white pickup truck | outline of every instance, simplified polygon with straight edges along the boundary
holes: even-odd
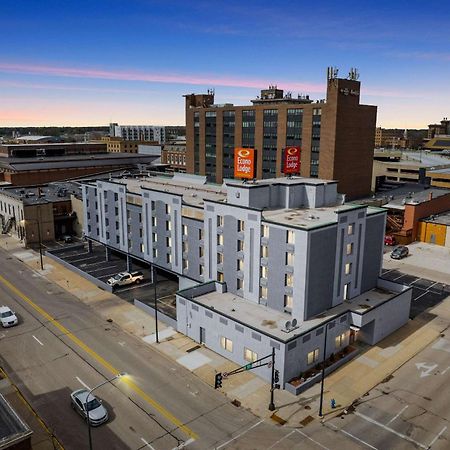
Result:
[[[123,286],[136,283],[137,284],[143,281],[144,277],[143,273],[139,271],[133,272],[123,272],[119,273],[113,277],[109,278],[107,282],[110,286],[114,287]]]

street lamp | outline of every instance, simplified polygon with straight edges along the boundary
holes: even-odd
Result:
[[[84,406],[86,414],[88,427],[88,431],[89,449],[92,450],[93,448],[92,443],[91,428],[91,424],[89,415],[88,404],[89,397],[92,393],[95,390],[104,385],[122,377],[126,376],[126,373],[122,372],[117,374],[111,378],[108,379],[99,384],[90,390],[87,395],[86,398]]]
[[[327,342],[327,334],[329,322],[325,324],[325,328],[324,347],[324,355],[322,364],[321,385],[320,396],[319,417],[323,417],[323,401],[324,389],[325,369],[326,354]]]
[[[40,262],[41,270],[44,270],[43,260],[42,247],[42,240],[41,231],[40,220],[36,219],[24,219],[20,221],[20,223],[24,228],[25,239],[27,237],[26,228],[26,222],[30,222],[31,221],[36,222],[38,230],[39,251],[40,257]]]
[[[153,263],[152,270],[152,275],[154,287],[154,301],[155,321],[155,337],[156,343],[159,343],[158,321],[158,317],[157,298],[157,275],[155,266]]]

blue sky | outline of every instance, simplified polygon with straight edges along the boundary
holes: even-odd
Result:
[[[361,75],[363,103],[378,105],[378,125],[386,127],[424,127],[450,114],[450,13],[441,2],[431,1],[287,1],[229,1],[73,0],[1,0],[2,36],[0,43],[0,126],[29,125],[103,125],[111,121],[124,123],[184,124],[183,94],[215,88],[217,102],[245,104],[269,83],[295,92],[308,93],[314,98],[324,98],[326,67],[332,65],[340,68],[340,75],[346,75],[350,67],[357,67]]]

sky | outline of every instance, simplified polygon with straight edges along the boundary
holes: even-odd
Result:
[[[450,10],[435,0],[348,1],[256,0],[174,0],[0,0],[2,27],[0,42],[0,126],[107,125],[110,121],[125,124],[184,125],[184,94],[215,89],[215,103],[247,104],[270,84],[276,84],[279,88],[309,95],[314,99],[325,98],[327,66],[340,68],[339,76],[346,77],[351,66],[360,72],[362,103],[378,106],[377,125],[388,128],[424,128],[450,115]]]

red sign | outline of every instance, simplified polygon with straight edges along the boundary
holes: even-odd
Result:
[[[255,150],[250,148],[235,148],[234,157],[234,177],[237,178],[253,179],[255,176]]]
[[[300,156],[301,158],[301,148],[297,146],[295,147],[289,147],[285,148],[284,152],[283,163],[283,174],[296,174],[300,173],[301,161]]]

